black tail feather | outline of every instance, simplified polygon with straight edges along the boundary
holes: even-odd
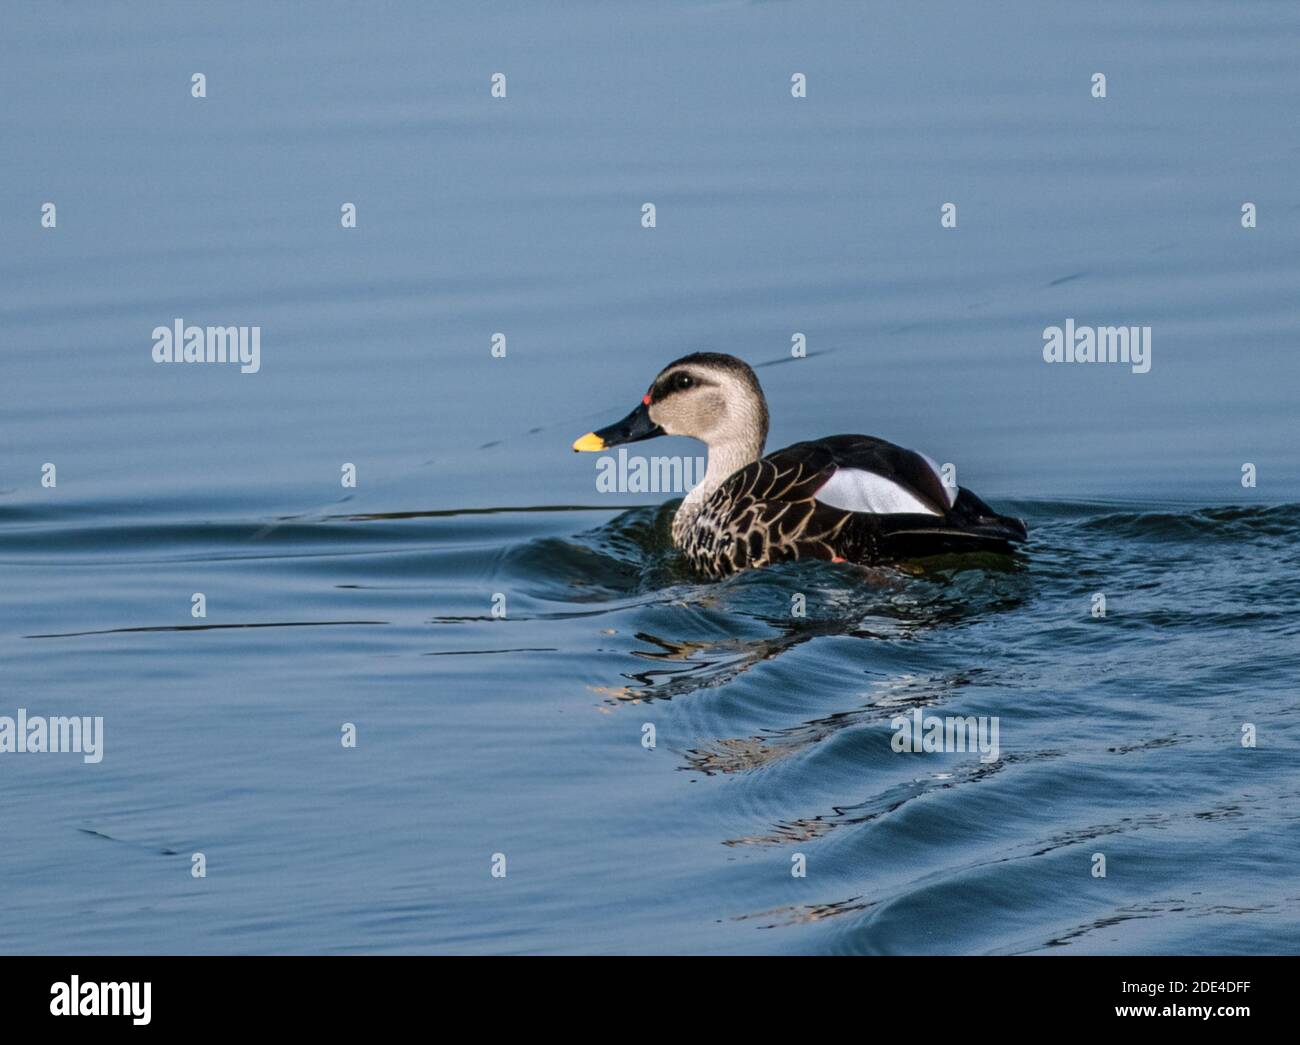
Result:
[[[962,488],[952,508],[943,519],[921,525],[912,525],[890,532],[885,538],[891,554],[906,557],[971,551],[1012,552],[1015,545],[1024,542],[1029,534],[1024,522],[1017,518],[997,514],[982,499]]]

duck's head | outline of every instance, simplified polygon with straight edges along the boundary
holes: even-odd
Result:
[[[661,435],[689,436],[714,447],[734,444],[753,448],[755,456],[760,453],[768,432],[768,412],[763,393],[751,368],[735,356],[713,353],[695,353],[672,362],[659,373],[639,405],[620,422],[584,435],[573,444],[574,451],[596,451]]]

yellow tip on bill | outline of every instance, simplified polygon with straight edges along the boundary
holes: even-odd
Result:
[[[603,440],[592,431],[581,437],[573,443],[573,451],[582,451],[589,452],[602,450],[606,448]]]

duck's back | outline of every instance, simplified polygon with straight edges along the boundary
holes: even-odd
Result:
[[[841,435],[790,445],[731,474],[704,503],[679,544],[695,570],[716,578],[742,569],[785,560],[810,558],[872,564],[952,551],[988,550],[1009,551],[1011,544],[1025,539],[1026,531],[1020,520],[997,515],[970,491],[946,488],[934,464],[922,455],[877,438],[859,435]]]

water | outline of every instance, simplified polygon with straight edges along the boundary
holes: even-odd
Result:
[[[4,952],[1034,952],[1295,951],[1300,944],[1300,780],[1297,420],[1299,17],[1291,4],[928,5],[702,4],[449,7],[412,3],[312,8],[57,5],[11,11],[0,47],[0,330],[0,643],[5,714],[104,716],[105,757],[0,756]],[[960,481],[1032,528],[1024,561],[863,573],[824,565],[783,566],[708,585],[685,576],[666,545],[665,495],[597,493],[594,458],[569,453],[571,439],[628,411],[662,363],[691,350],[731,351],[759,364],[788,358],[793,333],[806,334],[810,358],[759,369],[774,414],[770,447],[836,431],[875,433],[957,464]],[[151,329],[174,321],[262,326],[262,371],[152,363]],[[1152,371],[1042,363],[1042,329],[1066,321],[1153,327]],[[1001,758],[892,752],[890,719],[911,711],[999,717]],[[697,454],[694,444],[664,439],[652,452]],[[940,229],[939,205],[957,203],[958,228]],[[808,75],[808,98],[790,98],[791,73]],[[1108,98],[1089,96],[1093,72],[1108,73]],[[340,228],[341,203],[357,204],[358,228]],[[44,201],[57,203],[57,229],[39,227]],[[1244,201],[1258,205],[1258,229],[1240,227]],[[505,101],[488,94],[495,71],[509,76]],[[207,74],[207,98],[190,97],[192,73]]]

